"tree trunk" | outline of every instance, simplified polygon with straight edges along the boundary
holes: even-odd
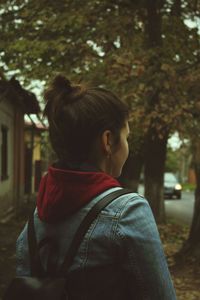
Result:
[[[145,25],[146,40],[146,44],[148,48],[156,48],[162,46],[162,19],[161,10],[163,6],[165,1],[161,0],[147,0],[146,2],[147,16],[147,21]]]
[[[192,245],[192,246],[196,247],[197,244],[200,252],[200,166],[199,162],[198,165],[196,162],[195,167],[195,172],[197,183],[196,189],[195,192],[195,198],[194,211],[192,223],[188,240]]]
[[[121,175],[119,179],[120,183],[125,187],[130,188],[136,192],[137,192],[139,184],[140,177],[143,164],[143,156],[140,151],[139,153],[135,154],[130,154],[123,168],[122,174]]]
[[[198,137],[192,141],[193,151],[193,161],[195,169],[196,181],[195,199],[194,210],[193,218],[192,222],[188,239],[184,244],[182,248],[176,257],[177,261],[179,260],[177,259],[185,259],[186,256],[192,256],[197,258],[200,263],[200,141]]]
[[[179,17],[180,19],[182,11],[181,3],[182,5],[182,0],[174,0],[174,1],[171,7],[171,15],[175,17]]]
[[[155,129],[153,122],[156,120],[152,120],[152,124],[150,124],[150,128],[146,136],[145,142],[144,165],[145,192],[145,196],[149,202],[156,220],[158,222],[165,222],[165,217],[163,195],[163,176],[166,157],[167,142],[168,138],[168,134],[165,129],[166,128],[161,128],[164,133],[162,139],[159,138],[159,132]],[[162,8],[165,1],[161,0],[147,0],[146,3],[147,17],[147,21],[145,25],[146,41],[146,45],[147,49],[154,49],[158,53],[162,47]],[[159,89],[157,89],[151,99],[149,99],[149,107],[150,113],[156,105],[160,102],[159,95]],[[154,61],[155,67],[156,68],[160,69],[160,65],[162,60],[160,55],[160,61]],[[159,119],[155,121],[159,124]]]
[[[163,178],[166,156],[167,146],[168,134],[166,134],[161,140],[158,136],[156,131],[153,135],[152,129],[146,137],[145,146],[144,171],[145,189],[145,197],[149,202],[153,212],[156,221],[160,223],[165,221],[165,216],[163,196]]]

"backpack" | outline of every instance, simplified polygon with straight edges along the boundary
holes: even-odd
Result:
[[[30,261],[31,277],[16,277],[12,280],[5,293],[3,300],[67,300],[71,300],[69,288],[67,286],[67,272],[72,263],[83,238],[92,222],[97,217],[101,210],[115,199],[122,195],[133,192],[131,190],[125,189],[120,189],[109,194],[96,203],[87,214],[79,226],[66,255],[64,261],[59,270],[57,270],[51,260],[55,249],[55,245],[52,240],[48,237],[44,239],[37,245],[36,236],[34,226],[34,213],[30,216],[28,223],[28,241]],[[46,244],[51,245],[51,251],[47,263],[47,267],[45,271],[40,260],[39,251]]]

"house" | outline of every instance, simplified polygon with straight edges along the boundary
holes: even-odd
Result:
[[[39,110],[39,104],[34,94],[24,89],[16,79],[12,78],[10,81],[0,78],[0,219],[9,212],[15,211],[19,206],[21,200],[22,202],[24,193],[25,170],[24,130],[24,114],[38,114]]]
[[[39,185],[41,178],[45,171],[47,171],[49,163],[49,145],[48,140],[47,125],[37,115],[33,118],[29,116],[25,116],[25,194],[30,195],[38,191]]]

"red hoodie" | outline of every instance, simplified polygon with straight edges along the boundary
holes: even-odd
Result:
[[[50,223],[61,221],[78,210],[86,204],[96,196],[109,188],[116,187],[120,186],[119,182],[107,174],[103,172],[99,172],[77,171],[59,169],[54,167],[50,167],[47,174],[42,178],[40,185],[37,201],[37,205],[39,217],[41,220]]]

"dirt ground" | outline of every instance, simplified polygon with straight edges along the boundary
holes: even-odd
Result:
[[[180,248],[183,242],[187,238],[188,232],[188,228],[180,226],[170,221],[165,225],[159,226],[159,229],[165,252],[166,253],[170,269],[176,290],[178,300],[200,300],[200,267],[194,260],[190,259],[176,266],[173,256]],[[18,217],[12,220],[5,224],[0,224],[0,300],[4,292],[5,288],[8,284],[10,280],[15,274],[15,242],[17,237],[19,233],[23,227],[27,216],[27,211],[21,213]]]
[[[176,291],[177,297],[178,300],[200,300],[200,262],[195,261],[194,257],[185,257],[183,262],[182,261],[177,264],[175,261],[174,256],[181,248],[184,242],[188,238],[189,228],[186,226],[181,226],[177,224],[171,219],[167,224],[158,226],[162,242],[163,242],[164,250],[167,257],[168,263],[173,280]]]

